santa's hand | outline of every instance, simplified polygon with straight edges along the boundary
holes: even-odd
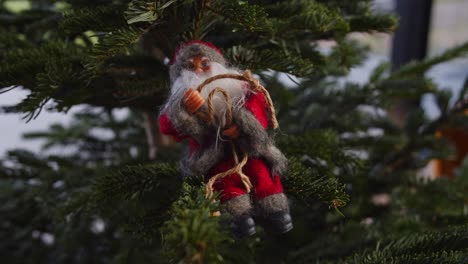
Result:
[[[234,124],[228,128],[223,130],[222,134],[230,138],[237,138],[239,135],[239,130],[238,126]]]
[[[192,90],[194,89],[190,88],[185,92],[182,102],[185,108],[188,112],[192,114],[196,112],[199,108],[200,109],[205,102],[205,100],[197,90]]]

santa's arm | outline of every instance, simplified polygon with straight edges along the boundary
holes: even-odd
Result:
[[[258,93],[249,95],[244,108],[240,109],[238,113],[235,117],[235,122],[239,128],[241,135],[239,136],[238,141],[244,149],[248,149],[251,155],[263,158],[269,166],[273,172],[273,175],[278,174],[282,174],[286,171],[287,163],[287,159],[275,146],[273,141],[266,131],[268,124],[268,117],[266,101],[264,95],[258,91]]]
[[[164,130],[169,134],[182,139],[189,137],[191,137],[199,141],[204,130],[203,125],[199,119],[196,115],[188,112],[186,107],[183,103],[184,101],[184,93],[179,93],[171,96],[166,104],[162,110],[162,114],[160,118],[160,124],[162,121],[162,125],[168,129]],[[165,133],[162,129],[161,131]]]
[[[159,117],[159,123],[160,131],[164,134],[172,136],[177,142],[178,142],[184,139],[184,137],[180,135],[174,127],[168,116],[166,112],[163,112]]]

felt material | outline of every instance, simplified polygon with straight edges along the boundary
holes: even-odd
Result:
[[[175,100],[175,98],[171,99],[175,101],[168,102],[168,106],[167,109],[163,109],[162,114],[166,114],[171,123],[170,125],[172,126],[171,132],[175,131],[177,132],[170,135],[176,135],[184,139],[190,137],[198,141],[204,136],[205,136],[207,131],[205,127],[202,123],[197,117],[193,115],[188,113],[181,105],[180,101]]]
[[[189,138],[189,146],[190,152],[192,152],[200,148],[200,146],[198,142],[188,136],[181,135],[175,130],[173,125],[171,121],[169,119],[166,113],[164,113],[160,115],[159,122],[160,131],[164,134],[170,135],[178,142],[179,142],[186,138]]]
[[[211,137],[207,137],[207,139],[198,141],[194,138],[178,132],[169,118],[167,113],[163,112],[159,118],[160,131],[165,134],[172,136],[177,142],[189,138],[189,151],[184,156],[180,163],[181,172],[183,176],[200,176],[205,174],[215,163],[223,158],[223,146],[209,143]],[[199,142],[206,143],[202,147]],[[200,150],[204,149],[204,151]]]
[[[170,63],[170,65],[173,65],[175,63],[176,59],[180,53],[181,50],[186,47],[195,44],[197,44],[206,46],[212,49],[220,55],[222,56],[223,55],[222,53],[216,46],[209,42],[198,40],[193,40],[186,42],[179,46],[176,50],[172,59]]]
[[[188,65],[185,64],[187,60],[193,57],[198,56],[205,56],[209,58],[213,62],[217,62],[224,66],[226,65],[226,62],[220,51],[213,45],[206,42],[197,41],[193,41],[181,45],[175,55],[172,63],[169,70],[170,78],[172,83],[176,80],[180,73],[183,68],[187,69]]]
[[[268,124],[268,119],[262,125],[262,119],[267,117],[266,102],[263,94],[259,93],[249,95],[246,101],[246,108],[238,110],[233,116],[234,121],[239,127],[241,131],[241,134],[236,142],[240,145],[241,149],[248,150],[249,156],[256,157],[262,157],[266,162],[271,170],[271,174],[276,175],[280,175],[284,174],[287,168],[287,159],[274,144],[272,137],[267,132],[265,129]]]
[[[171,95],[161,111],[160,122],[161,132],[172,135],[176,140],[189,139],[190,149],[181,162],[181,170],[183,175],[205,175],[212,176],[218,173],[231,169],[234,165],[230,147],[220,136],[220,131],[213,127],[208,125],[186,110],[182,103],[186,89],[196,87],[195,83],[189,85],[191,76],[185,75],[188,68],[184,63],[194,56],[205,56],[209,58],[214,66],[218,63],[224,67],[226,63],[219,50],[203,43],[193,42],[182,46],[178,51],[170,68],[171,80]],[[281,152],[275,147],[273,139],[266,131],[269,125],[269,116],[265,96],[260,92],[254,92],[250,90],[246,82],[241,85],[245,90],[245,95],[233,109],[232,116],[234,124],[238,127],[239,136],[234,139],[234,144],[247,154],[249,158],[243,172],[247,175],[254,186],[252,193],[254,199],[260,199],[284,192],[279,177],[286,171],[287,160]],[[226,204],[231,199],[244,195],[247,197],[245,188],[238,174],[233,174],[221,179],[214,184],[215,191],[222,191],[221,201]],[[224,80],[226,88],[238,85]],[[198,111],[207,111],[206,102]],[[204,90],[205,94],[210,90]]]
[[[261,159],[255,158],[250,158],[242,171],[248,176],[254,187],[252,191],[252,196],[254,200],[263,198],[275,194],[284,192],[280,179],[277,175],[272,176],[269,169]],[[220,199],[222,203],[239,196],[247,194],[245,188],[238,174],[233,174],[217,180],[213,186],[215,191],[221,192]],[[210,172],[210,176],[212,176],[230,169],[234,166],[234,162],[232,159],[228,159],[217,164]]]
[[[210,77],[225,73],[240,73],[236,70],[227,68],[225,59],[217,48],[210,44],[199,41],[193,41],[182,45],[177,51],[169,69],[171,82],[171,93],[166,103],[160,112],[160,128],[162,133],[171,135],[177,140],[189,139],[190,148],[182,160],[180,166],[183,176],[203,176],[212,177],[235,167],[232,146],[236,147],[234,152],[243,157],[243,162],[247,161],[242,171],[249,179],[253,187],[248,194],[245,186],[237,173],[225,176],[216,180],[213,186],[214,190],[219,192],[224,211],[234,216],[238,221],[235,233],[250,234],[250,231],[255,232],[254,223],[250,215],[254,213],[265,216],[269,215],[275,228],[279,225],[288,224],[292,226],[289,216],[289,222],[274,217],[276,213],[288,214],[289,209],[279,176],[285,172],[287,165],[287,159],[274,144],[274,140],[267,132],[270,122],[269,111],[270,107],[263,92],[252,91],[247,82],[230,79],[219,79],[205,86],[200,93],[201,97],[205,99],[204,104],[195,102],[191,105],[198,109],[196,114],[188,112],[184,103],[184,95],[189,88],[195,89],[205,80]],[[192,70],[189,63],[195,57],[206,57],[211,61],[210,68],[201,72]],[[209,106],[215,116],[215,123],[208,124],[197,116],[199,112],[208,113],[206,98],[213,91],[209,101],[214,103]],[[232,122],[227,123],[226,110],[232,110]],[[231,101],[228,105],[222,94],[227,94]],[[219,95],[216,87],[221,87],[224,91]]]
[[[255,201],[255,213],[258,215],[266,216],[274,214],[278,212],[284,212],[289,213],[289,207],[287,198],[285,194],[283,193],[277,193],[263,198]]]
[[[237,216],[251,214],[253,210],[253,206],[251,200],[250,195],[246,194],[244,194],[231,199],[222,204],[222,210],[228,213],[233,216]]]
[[[266,101],[264,96],[263,93],[257,92],[259,93],[250,93],[249,96],[248,100],[246,100],[244,107],[249,110],[255,117],[257,119],[264,129],[267,129],[268,125],[268,117],[266,109]]]
[[[204,145],[199,145],[199,147],[195,149],[195,151],[190,152],[182,159],[180,164],[182,173],[185,176],[202,176],[206,175],[208,171],[220,161],[225,158],[225,144],[216,144],[212,142]],[[208,139],[203,143],[209,142]]]
[[[160,115],[159,119],[159,123],[160,131],[164,134],[170,135],[178,142],[182,141],[185,138],[177,132],[173,126],[172,122],[169,119],[167,113],[164,113]]]
[[[205,175],[209,169],[225,158],[227,152],[225,146],[222,142],[217,142],[215,136],[217,132],[201,126],[203,125],[193,115],[189,115],[183,107],[179,107],[181,104],[174,101],[167,104],[172,113],[181,112],[174,114],[172,120],[164,111],[160,117],[160,128],[162,133],[168,134],[179,140],[189,138],[190,151],[181,162],[182,171],[184,175]],[[285,172],[287,165],[287,160],[283,154],[274,145],[273,141],[264,128],[269,124],[262,125],[257,117],[261,119],[267,117],[265,99],[262,93],[250,93],[247,98],[245,105],[250,107],[241,108],[233,113],[233,119],[239,128],[240,134],[236,142],[251,157],[263,158],[271,170],[270,174],[275,175],[280,175]],[[184,122],[191,124],[195,127],[189,128],[183,126]],[[186,135],[195,135],[198,137],[190,136]]]

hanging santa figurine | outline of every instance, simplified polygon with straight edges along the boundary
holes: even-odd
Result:
[[[269,127],[277,128],[274,109],[267,91],[251,75],[249,71],[242,73],[228,67],[221,51],[212,44],[200,41],[190,41],[180,46],[176,52],[170,67],[171,88],[169,97],[162,109],[159,121],[162,133],[172,135],[177,141],[189,139],[189,151],[181,163],[182,173],[189,175],[204,175],[207,180],[207,193],[219,192],[223,210],[232,216],[231,229],[238,239],[255,233],[255,219],[261,221],[266,231],[274,233],[285,233],[293,228],[286,195],[284,195],[280,177],[286,170],[286,159],[276,146],[267,131]]]

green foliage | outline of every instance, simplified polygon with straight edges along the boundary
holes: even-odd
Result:
[[[432,58],[428,59],[422,63],[415,63],[406,65],[398,70],[392,74],[392,77],[396,79],[406,77],[419,76],[423,74],[428,70],[435,65],[457,58],[464,55],[468,52],[468,44],[466,43],[450,49],[439,55]]]
[[[300,200],[309,203],[317,199],[325,203],[332,208],[344,207],[349,201],[349,196],[345,191],[345,186],[338,181],[338,177],[356,175],[360,168],[359,160],[354,156],[346,152],[346,147],[339,140],[336,134],[331,131],[326,131],[322,133],[318,132],[310,132],[304,135],[282,137],[279,142],[279,146],[283,149],[288,156],[292,157],[289,162],[289,170],[290,172],[284,181],[288,192],[295,196]]]
[[[83,8],[66,11],[63,15],[63,19],[59,23],[59,28],[67,34],[79,34],[87,31],[104,32],[112,31],[125,25],[125,20],[122,14],[123,6],[115,5],[111,5],[109,6],[101,6],[90,8]]]
[[[30,48],[18,49],[4,54],[4,60],[5,64],[0,68],[2,78],[1,85],[6,86],[12,85],[28,87],[35,85],[29,95],[16,107],[21,111],[29,113],[24,116],[30,120],[39,114],[45,103],[57,94],[63,94],[62,88],[65,83],[69,86],[75,88],[80,87],[82,81],[80,75],[74,71],[79,64],[78,49],[70,46],[62,42],[50,42],[37,48]],[[67,109],[66,105],[70,105],[70,101],[65,102],[71,98],[63,96],[58,98],[57,102],[57,108],[63,110]],[[79,95],[80,91],[74,91],[74,96]]]
[[[284,182],[287,190],[291,195],[296,197],[305,202],[312,202],[317,199],[328,204],[332,208],[336,208],[344,206],[349,202],[349,196],[346,194],[344,185],[338,182],[338,179],[326,176],[320,172],[323,172],[319,169],[301,166],[299,162],[295,160],[290,160],[289,168],[290,172]]]
[[[467,259],[468,235],[466,225],[463,226],[451,228],[444,232],[438,232],[424,234],[415,236],[415,235],[408,236],[391,242],[384,246],[378,245],[378,249],[363,255],[357,255],[343,261],[342,263],[464,263]]]
[[[143,32],[135,28],[124,28],[111,32],[107,34],[102,38],[98,44],[94,45],[90,55],[91,63],[87,65],[88,69],[99,70],[105,62],[112,58],[116,57],[115,56],[127,53],[138,40]]]
[[[268,15],[263,8],[257,5],[251,5],[246,1],[238,1],[229,0],[225,1],[218,1],[213,3],[213,5],[209,5],[209,10],[220,16],[229,23],[232,28],[233,32],[241,31],[246,32],[270,31],[268,20]]]
[[[121,168],[97,179],[92,193],[93,197],[91,205],[98,207],[101,212],[111,218],[122,218],[123,224],[125,231],[132,234],[149,243],[158,239],[161,225],[168,218],[167,213],[172,202],[175,198],[174,196],[180,188],[179,175],[177,168],[173,165],[161,163],[161,164],[143,166],[139,165]],[[153,203],[157,199],[158,204]]]
[[[128,3],[128,8],[125,12],[125,16],[128,24],[131,24],[141,22],[153,22],[157,20],[162,16],[164,9],[177,2],[177,0],[165,1],[149,1],[135,0]]]
[[[213,217],[212,214],[219,210],[219,203],[205,197],[204,189],[186,182],[182,184],[182,190],[179,198],[171,206],[170,218],[164,225],[162,231],[163,245],[162,246],[163,253],[170,263],[221,263],[224,259],[222,253],[228,251],[232,240],[229,233],[221,228],[219,217]]]
[[[249,69],[256,71],[262,69],[269,69],[300,76],[314,73],[318,70],[309,59],[303,59],[300,54],[295,51],[288,51],[280,45],[274,45],[268,49],[256,50],[249,50],[239,46],[235,46],[227,51],[227,56],[230,57],[232,62],[237,65],[244,65]],[[279,61],[275,57],[282,54],[283,60]]]
[[[309,36],[315,38],[324,38],[331,37],[336,34],[338,36],[346,32],[349,32],[349,25],[340,14],[338,9],[321,4],[314,1],[298,1],[289,14],[291,19],[289,20],[273,20],[275,27],[279,29],[274,33],[280,36],[285,35],[286,38],[301,35]],[[280,12],[282,12],[283,17],[289,13],[283,13],[286,3],[282,3],[275,7]]]
[[[468,175],[462,175],[452,180],[444,178],[426,183],[417,183],[411,182],[402,188],[396,189],[393,195],[399,197],[397,206],[402,210],[411,210],[410,217],[416,217],[423,221],[427,222],[432,225],[443,226],[452,223],[456,223],[460,220],[460,224],[468,220],[468,216],[466,213],[466,202],[468,195],[466,191],[468,188]],[[429,207],[427,203],[427,197],[432,197],[433,201]],[[457,222],[456,217],[460,219]]]

